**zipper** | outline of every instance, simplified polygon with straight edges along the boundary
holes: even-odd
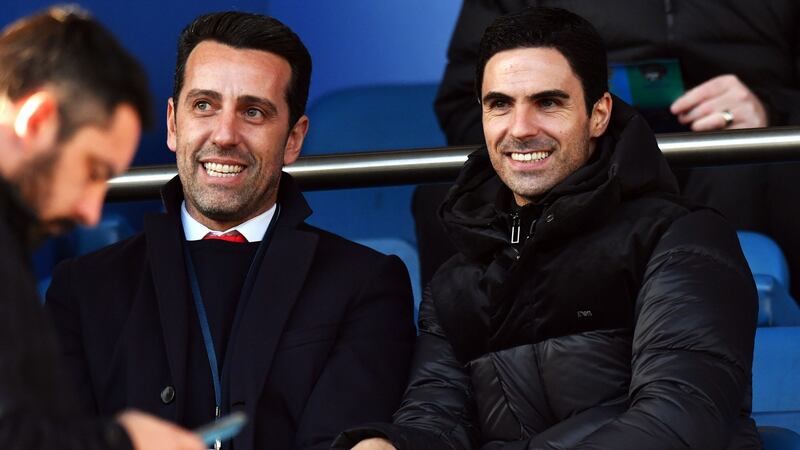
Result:
[[[520,217],[518,213],[514,213],[512,216],[511,237],[511,244],[517,244],[520,242],[521,228],[521,221]]]

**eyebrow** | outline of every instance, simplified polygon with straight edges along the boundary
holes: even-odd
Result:
[[[485,95],[482,100],[482,104],[493,100],[511,100],[512,98],[508,95],[499,92],[493,91],[491,91]]]
[[[553,90],[548,90],[536,93],[530,96],[529,95],[529,99],[534,101],[539,100],[546,98],[554,98],[569,99],[570,95],[566,92],[562,90],[558,89],[551,89]]]
[[[245,95],[237,98],[237,103],[241,104],[254,105],[259,106],[266,111],[267,116],[274,117],[278,116],[278,110],[275,104],[269,100],[264,98],[250,95]]]
[[[547,98],[556,98],[569,99],[570,95],[565,91],[558,89],[552,89],[550,90],[542,91],[528,96],[529,100],[535,101]],[[482,101],[485,103],[494,100],[506,100],[504,101],[512,100],[512,97],[506,94],[500,93],[502,92],[491,91],[484,96]]]
[[[218,92],[211,90],[197,89],[193,89],[189,91],[185,97],[187,101],[190,99],[200,97],[207,97],[214,100],[220,100],[222,96]]]

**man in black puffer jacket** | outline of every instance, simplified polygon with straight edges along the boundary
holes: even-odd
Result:
[[[600,37],[588,22],[562,9],[534,8],[500,19],[488,28],[481,42],[476,86],[481,104],[487,148],[472,154],[440,211],[459,253],[442,266],[431,282],[420,310],[419,333],[409,387],[392,424],[371,424],[344,432],[333,446],[359,449],[677,449],[761,448],[750,414],[751,365],[757,305],[755,288],[732,228],[714,211],[692,206],[677,195],[677,185],[647,124],[632,108],[607,93],[606,57]]]
[[[769,0],[761,2],[749,0],[615,0],[611,2],[572,0],[464,0],[448,49],[448,61],[435,104],[436,113],[449,145],[472,145],[482,143],[481,110],[474,98],[472,87],[479,40],[486,27],[497,17],[534,5],[563,7],[585,18],[594,25],[604,40],[610,63],[635,63],[656,59],[671,59],[679,62],[683,83],[693,94],[686,93],[670,112],[669,107],[650,109],[645,116],[656,133],[682,131],[675,113],[688,111],[692,105],[692,113],[681,117],[686,130],[771,127],[800,124],[800,2],[793,0]],[[768,164],[681,168],[677,178],[683,194],[696,202],[706,204],[723,213],[735,228],[761,232],[775,239],[786,255],[791,277],[790,289],[795,299],[800,297],[800,213],[795,206],[800,187],[795,181],[800,173],[800,163],[772,163]],[[449,242],[435,213],[450,186],[424,185],[417,190],[412,202],[419,246],[422,281],[427,283],[437,268],[456,251]],[[713,92],[702,105],[695,102],[698,91]],[[722,115],[727,109],[733,121],[727,125]]]

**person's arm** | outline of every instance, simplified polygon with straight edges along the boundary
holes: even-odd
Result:
[[[757,96],[761,98],[766,107],[768,118],[768,126],[800,125],[800,74],[800,40],[800,33],[795,33],[795,40],[793,47],[794,51],[792,56],[795,76],[793,86],[780,88],[765,86],[753,86],[753,90]]]
[[[675,222],[662,238],[649,261],[636,306],[629,405],[592,408],[552,427],[526,441],[495,443],[485,446],[483,450],[647,448],[653,450],[688,448],[697,449],[726,448],[735,428],[749,385],[758,302],[754,284],[743,257],[735,233],[720,216],[707,210],[691,214]]]
[[[735,233],[720,216],[708,211],[694,212],[675,222],[662,238],[653,253],[637,300],[635,329],[632,353],[632,375],[630,389],[630,404],[627,410],[586,437],[574,447],[579,449],[622,448],[672,449],[681,448],[725,448],[733,434],[749,389],[758,301],[754,283],[743,256]]]
[[[756,128],[772,126],[800,125],[800,78],[795,74],[794,85],[780,86],[760,85],[757,80],[743,81],[734,74],[725,74],[710,79],[690,90],[673,103],[671,111],[678,116],[680,122],[691,127],[695,131],[702,131],[729,128]],[[792,63],[796,74],[800,73],[800,34],[793,44]],[[733,121],[726,125],[723,112],[731,112]]]
[[[400,409],[394,414],[393,423],[371,423],[343,432],[334,443],[333,448],[368,450],[396,449],[401,450],[446,449],[473,449],[477,441],[477,430],[474,426],[475,409],[469,375],[455,356],[451,345],[437,319],[430,289],[426,289],[419,313],[419,334],[415,347],[410,379]]]
[[[370,270],[355,299],[351,304],[346,316],[340,325],[337,340],[308,400],[297,426],[295,449],[328,448],[333,438],[342,430],[364,422],[388,420],[398,405],[407,381],[415,333],[413,322],[413,300],[407,270],[398,257],[383,257],[369,267],[359,267],[352,270]]]

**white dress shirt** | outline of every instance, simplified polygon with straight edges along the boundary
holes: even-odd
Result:
[[[242,234],[246,238],[248,242],[260,242],[262,239],[271,221],[276,209],[276,204],[263,213],[227,230],[221,231],[211,230],[193,218],[188,212],[186,208],[186,204],[184,199],[181,206],[181,218],[184,234],[187,241],[194,241],[203,239],[209,233],[220,235],[235,230]]]

